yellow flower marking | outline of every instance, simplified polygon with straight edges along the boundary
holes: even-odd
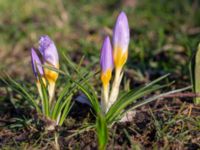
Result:
[[[128,55],[128,51],[126,49],[126,51],[124,54],[121,48],[118,47],[114,49],[114,55],[113,53],[114,57],[114,63],[116,68],[122,68],[122,67],[125,63],[127,59]]]
[[[112,70],[110,69],[109,68],[106,72],[102,72],[101,75],[101,80],[102,82],[104,87],[107,87],[111,78],[112,74]]]
[[[45,78],[49,81],[47,82],[55,82],[56,81],[58,77],[58,73],[54,71],[47,68],[44,69],[45,74]]]
[[[47,81],[51,83],[52,82],[56,82],[56,81],[58,77],[58,73],[57,72],[47,68],[48,67],[44,67],[44,71],[45,77],[47,80]],[[59,68],[59,65],[57,65],[56,68]],[[49,65],[49,64],[48,63],[48,65]]]

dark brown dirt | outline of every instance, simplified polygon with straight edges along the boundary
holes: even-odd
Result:
[[[109,142],[106,149],[130,149],[138,147],[142,149],[151,149],[156,148],[160,149],[164,148],[171,149],[185,149],[196,150],[200,148],[200,138],[199,125],[195,123],[199,122],[200,107],[191,103],[191,99],[180,98],[167,98],[164,100],[158,100],[142,107],[136,110],[136,114],[131,122],[119,123],[114,125],[110,130],[109,135],[110,135]],[[39,122],[37,122],[38,117],[34,111],[19,109],[14,108],[8,101],[1,106],[6,107],[7,112],[1,112],[0,117],[0,147],[8,146],[12,147],[13,145],[18,146],[25,143],[30,148],[39,147],[43,147],[43,149],[54,149],[54,142],[53,138],[54,136],[53,132],[47,132],[43,130],[45,125],[41,118]],[[60,133],[59,142],[61,149],[83,149],[90,150],[97,149],[97,141],[94,129],[92,130],[88,130],[79,134],[72,136],[71,135],[77,132],[80,128],[89,123],[94,123],[95,119],[92,114],[92,110],[87,106],[76,102],[71,111],[62,128],[58,127],[56,130]],[[35,118],[29,123],[26,121],[19,122],[16,118]],[[19,126],[11,127],[15,125],[19,123]]]

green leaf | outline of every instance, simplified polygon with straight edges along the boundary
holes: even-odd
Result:
[[[67,64],[74,70],[79,74],[80,74],[80,73],[76,64],[72,62],[68,56],[64,53],[63,54],[64,58]]]
[[[124,111],[121,115],[122,118],[123,116],[123,115],[129,111],[133,110],[146,104],[159,99],[160,98],[164,98],[166,96],[177,93],[187,90],[191,88],[191,86],[190,86],[180,89],[175,90],[168,92],[153,96],[149,98],[139,102],[134,105],[128,109]]]
[[[193,87],[193,91],[196,93],[200,93],[200,66],[199,68],[200,64],[200,45],[199,43],[198,48],[196,51],[195,55],[193,55],[193,56],[190,63],[190,76]],[[196,104],[200,104],[200,97],[196,97],[195,99],[194,97],[194,103]]]
[[[41,110],[34,99],[33,98],[29,93],[26,88],[23,87],[9,76],[10,75],[6,75],[7,77],[7,79],[3,79],[1,76],[1,80],[6,84],[12,89],[17,92],[25,98],[37,111],[37,112],[41,113]]]
[[[159,89],[163,87],[158,85],[153,86],[153,84],[151,87],[143,90],[139,92],[134,92],[130,91],[127,95],[116,101],[111,107],[109,111],[106,115],[107,120],[110,124],[111,123],[116,120],[123,110],[124,110],[131,104],[140,98],[148,94],[150,94],[150,93]]]
[[[169,75],[165,75],[151,82],[145,86],[140,88],[136,90],[132,90],[128,92],[122,96],[111,106],[109,110],[106,114],[107,123],[110,124],[112,124],[120,115],[127,107],[138,99],[152,92],[162,88],[167,86],[165,85],[161,86],[159,85],[155,85],[155,84],[168,76]]]
[[[93,89],[87,89],[83,86],[77,82],[73,80],[71,81],[74,82],[86,96],[89,100],[91,104],[93,109],[94,109],[97,115],[100,111],[100,105],[97,98],[93,92],[92,95],[89,91]]]
[[[68,102],[70,104],[72,97],[73,93],[71,93],[67,95],[62,102],[58,103],[58,107],[56,111],[55,116],[52,116],[52,119],[57,120],[59,116],[60,116],[62,111],[66,104],[67,106]]]
[[[71,97],[68,97],[68,99],[66,99],[64,104],[62,105],[61,110],[63,110],[59,123],[59,124],[61,127],[66,117],[71,109],[73,105],[74,104],[70,105],[71,103]],[[63,109],[64,107],[64,111]]]
[[[50,65],[40,65],[43,67],[56,72],[62,75],[66,75],[68,74],[63,71],[54,67]]]
[[[105,150],[106,148],[106,147],[108,140],[108,130],[105,116],[104,116],[101,114],[100,113],[97,117],[96,122],[96,129],[98,140],[98,146],[99,148],[97,149],[101,150]]]
[[[58,110],[63,99],[63,97],[70,91],[68,91],[71,85],[72,84],[68,81],[70,80],[68,80],[64,88],[60,94],[59,95],[58,99],[55,104],[53,108],[52,109],[52,113],[51,118],[55,120],[57,115],[59,114],[59,111]]]
[[[49,101],[47,91],[47,89],[42,79],[41,75],[38,74],[38,76],[41,88],[42,95],[41,100],[42,98],[42,107],[44,112],[43,112],[45,116],[49,117],[50,113],[49,106]]]

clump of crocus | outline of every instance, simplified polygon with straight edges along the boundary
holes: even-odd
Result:
[[[39,78],[40,76],[42,80],[44,85],[48,87],[49,100],[48,98],[48,100],[50,105],[52,105],[53,98],[55,91],[55,84],[58,77],[58,72],[57,72],[46,67],[41,66],[43,65],[56,68],[57,69],[59,69],[59,59],[56,47],[53,41],[46,35],[45,36],[41,36],[41,37],[39,41],[39,53],[40,51],[42,58],[42,62],[39,58],[37,54],[33,48],[31,50],[32,64],[33,72],[37,79],[37,84],[38,90],[40,94],[41,98],[43,98],[41,87],[41,84]],[[45,111],[44,109],[43,107],[43,111]]]
[[[112,51],[112,47],[110,43],[109,37],[106,37],[103,44],[101,52],[101,78],[103,85],[103,94],[102,103],[105,105],[102,105],[102,106],[106,113],[110,107],[117,99],[119,91],[119,88],[123,74],[122,69],[127,59],[128,53],[128,48],[130,37],[128,21],[126,14],[123,12],[121,12],[118,17],[113,32],[113,53]],[[112,89],[110,93],[109,91],[109,82],[111,78],[112,74],[113,62],[114,59],[115,77],[112,85]]]
[[[54,43],[49,37],[45,35],[40,38],[39,43],[39,47],[38,49],[41,55],[41,60],[35,50],[32,48],[31,50],[32,66],[34,74],[36,78],[36,83],[39,93],[41,100],[42,112],[44,116],[52,121],[50,125],[49,123],[45,128],[47,130],[54,130],[56,125],[62,125],[70,109],[70,108],[72,93],[67,94],[70,84],[68,83],[64,89],[60,94],[57,100],[53,99],[55,91],[55,85],[58,78],[59,64],[59,59],[57,49]],[[58,139],[58,135],[59,134],[55,133],[55,143],[56,149],[59,149]],[[39,110],[40,108],[35,105],[38,109]]]
[[[47,116],[49,116],[50,112],[49,108],[52,103],[53,98],[55,91],[55,84],[58,77],[58,73],[55,71],[49,69],[49,68],[43,66],[49,66],[54,67],[58,69],[59,67],[59,62],[57,50],[53,41],[46,35],[45,36],[41,36],[41,37],[39,41],[39,51],[42,57],[40,61],[40,59],[34,48],[31,49],[31,59],[33,72],[36,78],[36,83],[38,90],[40,96],[42,100],[42,112]],[[47,87],[48,89],[48,100],[43,96],[45,96],[42,90],[42,83],[45,88]],[[48,101],[48,105],[47,103]]]
[[[162,88],[168,85],[160,85],[157,83],[169,75],[165,75],[155,80],[136,90],[131,88],[129,91],[124,91],[122,95],[118,99],[120,85],[123,75],[123,67],[127,60],[128,54],[128,48],[130,37],[129,27],[127,18],[125,13],[121,12],[118,17],[113,31],[113,36],[112,47],[108,36],[105,39],[101,51],[101,56],[100,60],[101,68],[102,93],[101,106],[98,105],[97,97],[93,96],[96,94],[89,94],[86,90],[81,87],[83,92],[87,95],[90,101],[92,106],[96,112],[97,116],[96,123],[96,129],[98,140],[99,145],[99,149],[103,150],[106,149],[106,145],[108,141],[109,133],[108,126],[110,127],[116,122],[123,119],[124,116],[130,111],[164,96],[183,91],[189,88],[188,87],[172,91],[158,95],[153,96],[140,101],[140,102],[135,103],[139,98],[140,100],[144,96]],[[114,78],[110,91],[110,83],[112,75],[112,69],[116,70],[115,71]],[[113,51],[111,50],[113,45]]]
[[[39,52],[41,56],[41,60],[40,58],[36,52],[36,50],[32,48],[31,51],[31,56],[33,72],[36,78],[36,83],[39,93],[41,100],[42,111],[43,115],[47,117],[49,119],[55,122],[56,125],[62,125],[63,122],[68,113],[70,108],[71,98],[73,94],[73,90],[77,90],[74,87],[69,94],[68,91],[71,86],[70,82],[67,82],[65,86],[66,86],[61,92],[57,99],[58,100],[54,99],[55,87],[56,82],[58,78],[59,66],[59,58],[58,54],[57,49],[53,41],[46,35],[41,37],[39,41],[38,54]],[[33,105],[39,110],[40,108],[35,104]]]
[[[67,74],[59,69],[59,58],[58,54],[57,49],[53,41],[46,35],[40,38],[38,50],[33,48],[31,50],[31,60],[33,72],[36,78],[36,82],[37,88],[39,95],[39,104],[35,99],[35,94],[30,92],[30,89],[26,87],[21,85],[14,80],[8,75],[6,79],[1,80],[10,87],[17,92],[32,106],[31,109],[35,109],[37,113],[45,119],[44,129],[48,131],[49,130],[54,131],[56,126],[62,126],[63,123],[70,110],[72,97],[74,93],[77,89],[77,87],[73,85],[69,79],[64,80],[66,81],[64,86],[61,90],[60,89],[56,100],[54,97],[56,81],[57,81],[59,73],[65,75]],[[55,130],[55,143],[56,149],[59,149],[58,138],[58,134]]]

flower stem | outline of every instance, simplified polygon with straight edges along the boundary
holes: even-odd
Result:
[[[123,73],[122,75],[121,72],[121,68],[117,68],[119,69],[116,69],[115,73],[115,77],[112,85],[112,89],[111,92],[107,106],[107,108],[106,113],[112,105],[116,100],[118,96],[119,92],[119,88],[121,81]]]
[[[55,91],[55,82],[50,82],[48,87],[49,97],[49,103],[51,107],[53,104],[53,99]]]
[[[109,84],[105,85],[104,84],[102,91],[103,94],[102,95],[101,107],[102,107],[104,113],[106,113],[108,101],[109,99],[109,91],[110,87],[109,89]]]

